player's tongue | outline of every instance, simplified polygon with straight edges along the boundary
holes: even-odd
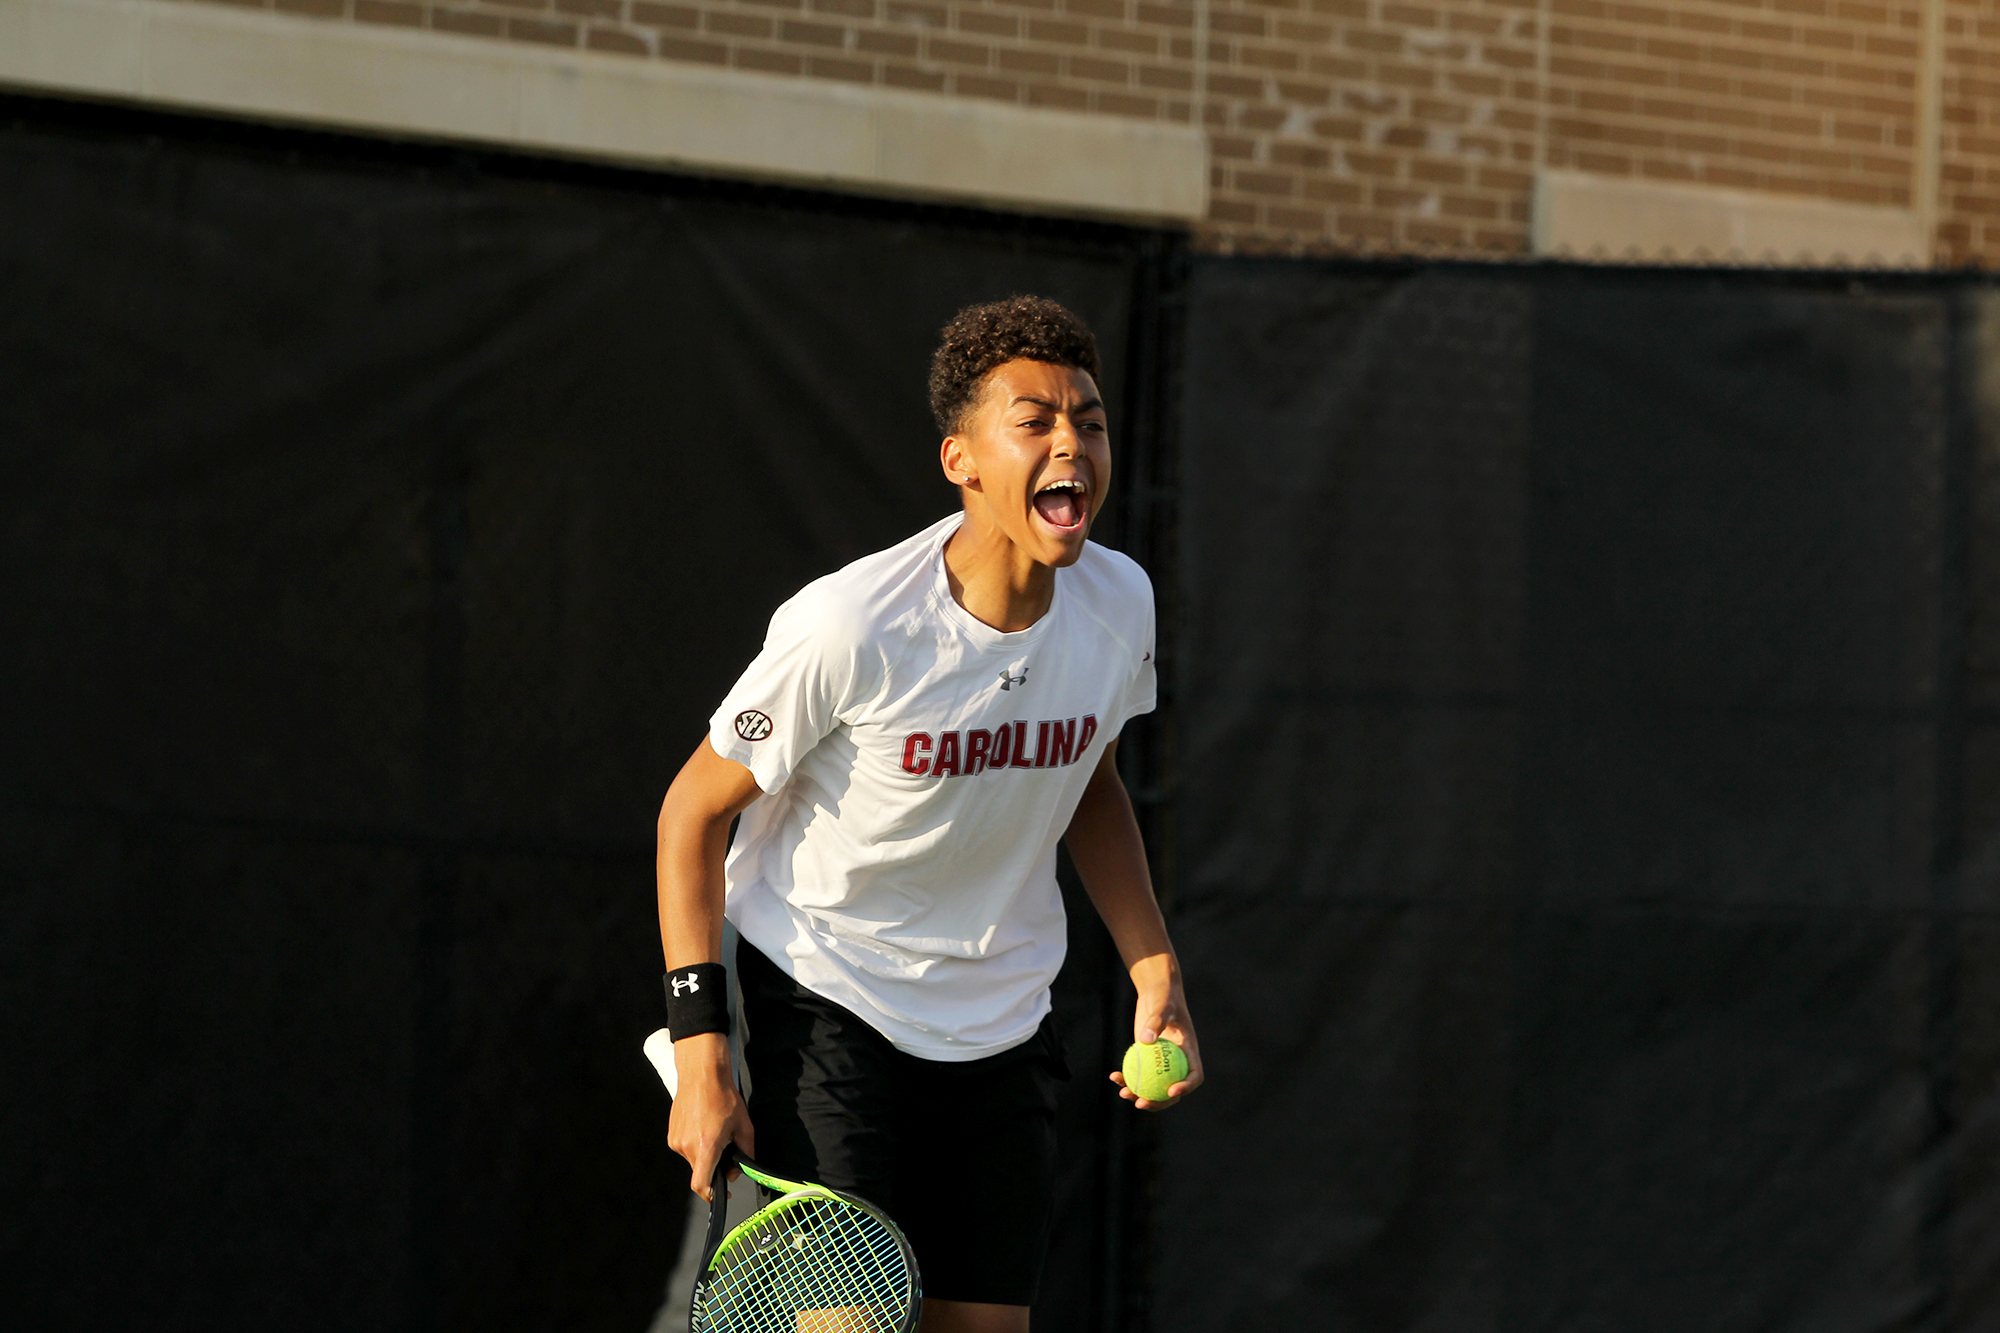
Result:
[[[1065,490],[1044,490],[1035,496],[1034,503],[1038,512],[1043,519],[1053,525],[1066,528],[1075,526],[1083,518],[1081,497],[1077,492]]]

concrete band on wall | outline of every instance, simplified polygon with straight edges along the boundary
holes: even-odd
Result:
[[[1201,132],[1183,125],[1037,109],[602,55],[155,0],[0,0],[0,87],[135,101],[281,121],[428,138],[495,144],[611,161],[1004,208],[1157,223],[1191,222],[1207,212],[1207,149]]]
[[[1846,204],[1820,199],[1613,178],[1586,173],[1547,170],[1537,173],[1533,198],[1532,249],[1537,255],[1628,262],[1766,264],[1809,267],[1922,267],[1930,263],[1930,227],[1919,210]]]

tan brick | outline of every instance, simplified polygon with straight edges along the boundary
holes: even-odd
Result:
[[[679,5],[653,3],[648,0],[633,0],[631,7],[632,20],[636,23],[662,28],[693,29],[699,25],[699,10]]]
[[[884,12],[889,21],[926,27],[941,28],[948,26],[949,15],[944,6],[917,2],[917,0],[886,0]]]
[[[804,71],[804,59],[796,54],[759,48],[736,47],[732,53],[732,63],[738,67],[773,73],[798,74]]]
[[[399,0],[355,0],[351,18],[358,23],[373,25],[377,24],[402,27],[422,27],[425,18],[423,6]]]
[[[835,26],[794,21],[785,21],[779,25],[779,37],[785,42],[794,44],[838,48],[845,45],[845,29]]]
[[[811,0],[810,8],[814,12],[863,19],[874,19],[877,14],[876,0]]]
[[[317,18],[339,18],[345,15],[345,0],[275,0],[275,8],[282,12]]]
[[[1270,225],[1295,233],[1316,233],[1324,230],[1327,216],[1323,210],[1308,210],[1291,207],[1273,206],[1267,210]]]
[[[1498,76],[1473,73],[1456,72],[1446,75],[1446,84],[1453,92],[1482,99],[1491,99],[1500,96],[1505,91],[1505,81]]]
[[[622,17],[623,0],[555,0],[554,8],[557,12],[587,18],[601,18],[616,21]]]
[[[861,83],[873,83],[875,79],[874,65],[868,62],[826,57],[809,57],[806,62],[806,72],[813,77]]]
[[[359,22],[405,26],[421,26],[424,15],[422,6],[411,3],[402,3],[398,0],[356,0],[355,17]]]
[[[727,58],[727,48],[717,43],[694,41],[663,34],[656,43],[656,53],[665,58],[699,63],[724,64]]]
[[[1795,39],[1795,32],[1791,25],[1744,20],[1739,25],[1738,30],[1740,34],[1751,39],[1779,43],[1789,43]]]
[[[1394,179],[1398,176],[1398,159],[1384,155],[1345,151],[1342,155],[1342,160],[1347,169],[1359,175]]]
[[[1028,23],[1028,36],[1034,40],[1080,47],[1089,43],[1090,30],[1085,24],[1053,20],[1034,19]]]
[[[1127,116],[1151,118],[1158,115],[1160,104],[1154,99],[1113,92],[1102,92],[1095,95],[1097,108],[1107,113]]]
[[[704,25],[707,31],[735,36],[767,39],[773,35],[776,27],[771,20],[752,15],[746,15],[728,11],[710,11],[704,17]]]
[[[1010,15],[985,13],[980,11],[961,9],[957,15],[957,26],[962,30],[986,35],[1013,38],[1019,36],[1021,29],[1021,21]]]
[[[1363,194],[1362,187],[1355,182],[1329,177],[1307,177],[1302,184],[1302,195],[1308,199],[1339,204],[1361,203]]]
[[[982,45],[938,38],[930,38],[925,41],[925,51],[928,58],[946,63],[984,68],[989,64],[990,49]]]
[[[1263,15],[1222,10],[1212,11],[1209,17],[1210,32],[1224,33],[1261,38],[1266,35],[1270,21]]]
[[[585,45],[595,50],[636,55],[648,55],[652,52],[649,43],[632,33],[621,29],[599,26],[593,26],[586,30]]]
[[[914,57],[918,50],[918,42],[915,37],[906,33],[864,30],[857,33],[857,49],[865,52],[902,57]]]
[[[1087,110],[1089,106],[1089,94],[1083,90],[1056,85],[1034,84],[1025,89],[1025,99],[1029,105],[1053,107],[1075,110]]]
[[[1498,201],[1487,197],[1448,193],[1443,197],[1439,209],[1445,216],[1464,219],[1488,221],[1499,219],[1501,211]]]
[[[1396,236],[1397,230],[1395,223],[1390,219],[1370,214],[1341,212],[1336,221],[1336,230],[1344,235],[1360,238],[1391,240]]]
[[[1328,24],[1302,22],[1281,18],[1275,23],[1276,36],[1284,41],[1304,46],[1318,46],[1331,40],[1334,29]]]
[[[1141,3],[1136,8],[1136,22],[1174,28],[1191,28],[1195,25],[1192,7],[1154,5]]]
[[[883,66],[883,82],[889,86],[930,91],[942,91],[946,81],[943,73],[892,64]]]
[[[978,75],[958,74],[953,77],[953,86],[960,94],[987,99],[1014,102],[1019,100],[1020,86],[1013,81]]]
[[[1416,119],[1432,124],[1455,126],[1462,125],[1470,118],[1470,109],[1459,103],[1428,97],[1419,97],[1412,100],[1411,113]]]
[[[1125,84],[1130,82],[1130,67],[1122,62],[1106,60],[1092,57],[1072,56],[1068,61],[1069,72],[1072,77],[1099,82]]]
[[[520,18],[510,18],[507,22],[506,36],[511,40],[546,45],[573,47],[580,44],[580,29],[572,23]]]
[[[1476,174],[1476,183],[1483,187],[1503,191],[1525,193],[1532,189],[1533,177],[1527,173],[1491,167],[1481,167]]]
[[[1297,178],[1287,174],[1239,170],[1233,174],[1233,183],[1236,189],[1252,194],[1279,196],[1290,196],[1297,190]]]
[[[1369,190],[1370,199],[1377,208],[1392,210],[1402,210],[1423,206],[1431,197],[1427,191],[1377,184]]]
[[[1032,74],[1055,75],[1060,72],[1061,58],[1052,52],[1032,50],[1002,49],[996,53],[997,67],[1004,71]]]
[[[1380,55],[1399,53],[1403,50],[1404,40],[1402,33],[1363,29],[1350,29],[1342,34],[1342,42],[1351,49]]]
[[[1103,49],[1120,51],[1147,56],[1157,56],[1161,40],[1154,34],[1117,29],[1100,29],[1096,35],[1097,44]]]
[[[1609,175],[1628,175],[1631,171],[1631,159],[1622,155],[1583,151],[1579,151],[1573,155],[1576,164],[1585,170],[1598,172]]]
[[[1313,126],[1314,132],[1322,137],[1347,140],[1359,140],[1365,131],[1361,122],[1351,119],[1335,117],[1324,117],[1314,121]]]
[[[1418,160],[1410,165],[1410,177],[1414,180],[1432,184],[1457,186],[1466,182],[1469,173],[1465,166],[1453,162]]]
[[[1339,80],[1363,80],[1367,74],[1366,62],[1350,57],[1321,54],[1308,56],[1306,68],[1316,76]]]
[[[1436,86],[1437,80],[1432,71],[1385,61],[1380,64],[1378,76],[1384,84],[1428,91]]]
[[[434,29],[470,35],[497,36],[502,32],[503,21],[492,15],[440,8],[431,11],[431,25]]]
[[[1284,71],[1293,71],[1299,67],[1300,61],[1298,53],[1280,48],[1246,47],[1240,53],[1240,63],[1248,67]]]
[[[1330,164],[1330,154],[1328,150],[1314,145],[1279,142],[1271,146],[1268,160],[1273,164],[1313,170],[1323,170]]]

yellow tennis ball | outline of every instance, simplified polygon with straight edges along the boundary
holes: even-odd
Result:
[[[1188,1075],[1188,1062],[1182,1049],[1171,1040],[1162,1038],[1154,1043],[1131,1045],[1124,1056],[1122,1070],[1126,1087],[1146,1101],[1163,1102],[1168,1099],[1170,1088]]]

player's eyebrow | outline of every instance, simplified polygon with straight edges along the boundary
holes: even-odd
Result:
[[[1024,402],[1032,404],[1053,412],[1063,411],[1059,404],[1027,395],[1019,395],[1009,403],[1010,407]],[[1081,403],[1068,413],[1073,417],[1094,410],[1103,410],[1103,404],[1100,399],[1092,398]]]

